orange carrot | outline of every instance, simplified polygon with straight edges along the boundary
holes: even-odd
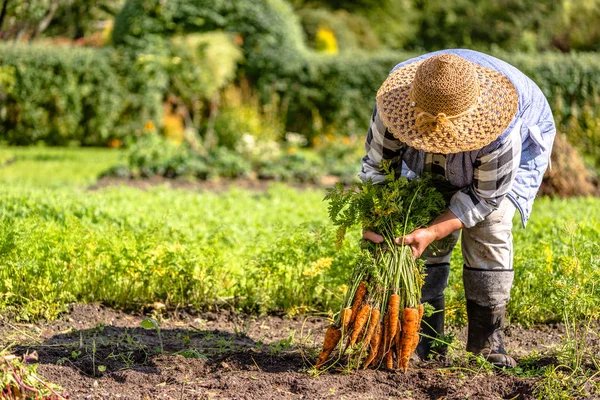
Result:
[[[366,324],[368,320],[371,309],[370,305],[364,304],[360,309],[356,317],[353,330],[351,336],[349,344],[351,347],[355,344],[358,338]]]
[[[355,319],[356,319],[359,308],[366,294],[367,290],[366,286],[366,282],[362,281],[361,281],[356,291],[351,310],[351,318],[350,323],[354,323]]]
[[[382,321],[380,342],[377,354],[373,362],[374,365],[379,364],[383,359],[385,355],[385,344],[387,325],[388,320],[387,317],[387,313],[385,317],[384,315],[384,319],[383,323]]]
[[[328,329],[325,336],[324,343],[322,351],[319,356],[318,360],[315,366],[317,368],[321,367],[327,360],[329,356],[338,343],[341,337],[341,330],[337,328],[332,325]]]
[[[376,309],[372,309],[371,316],[370,315],[369,325],[366,331],[363,342],[366,345],[370,344],[372,335],[374,334],[375,330],[379,323],[380,311],[381,310],[374,308]]]
[[[402,327],[401,350],[401,360],[400,364],[405,373],[408,367],[409,360],[412,353],[415,337],[416,335],[418,340],[418,331],[419,327],[418,320],[418,308],[410,308],[408,307],[403,310],[402,319]]]
[[[400,308],[400,296],[397,294],[392,294],[389,299],[388,313],[389,315],[389,325],[390,329],[388,333],[389,341],[387,344],[386,350],[390,348],[393,344],[393,341],[397,332],[399,316]]]
[[[343,332],[347,332],[347,331],[349,327],[352,314],[352,309],[350,308],[344,308],[341,312],[341,317],[340,319]]]
[[[392,349],[389,349],[386,355],[386,367],[391,370],[394,369],[393,358],[393,353]]]
[[[380,321],[377,325],[376,330],[371,339],[370,344],[370,352],[363,365],[363,369],[366,369],[375,359],[378,354],[380,348],[383,331],[383,325]]]
[[[417,330],[421,330],[420,329],[422,318],[424,314],[424,308],[423,304],[419,304],[418,309],[418,317]],[[411,355],[415,351],[418,345],[420,339],[420,335],[417,333],[414,338],[413,344],[412,346]]]
[[[398,323],[398,327],[397,332],[395,338],[395,347],[397,362],[397,367],[398,369],[402,366],[400,366],[401,360],[401,338],[402,334],[401,330],[401,323],[399,319]]]
[[[390,330],[389,325],[390,319],[390,315],[389,311],[385,314],[383,324],[384,322],[384,330],[383,343],[384,355],[387,350],[389,346],[390,341],[389,338]]]

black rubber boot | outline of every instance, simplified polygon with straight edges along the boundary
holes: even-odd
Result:
[[[427,274],[422,291],[422,295],[421,302],[431,304],[437,312],[429,317],[423,317],[421,325],[421,331],[422,335],[416,350],[417,354],[421,360],[426,360],[436,356],[445,355],[446,349],[442,346],[433,345],[434,339],[444,334],[445,310],[445,306],[444,291],[447,286],[450,268],[449,263],[442,263],[438,264],[425,265],[425,273]]]
[[[489,362],[498,367],[513,368],[517,366],[517,362],[511,357],[506,352],[503,345],[503,331],[506,306],[482,306],[471,300],[467,300],[468,328],[467,351],[477,355],[483,355]]]

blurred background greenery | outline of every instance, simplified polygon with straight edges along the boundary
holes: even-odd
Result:
[[[504,0],[496,2],[464,0],[449,2],[418,0],[233,0],[0,0],[0,139],[4,144],[127,147],[127,162],[108,172],[119,176],[142,177],[161,175],[170,178],[188,176],[199,179],[246,176],[277,180],[319,181],[324,173],[345,181],[355,179],[363,138],[367,129],[376,91],[394,65],[421,53],[446,48],[469,48],[488,52],[513,64],[530,76],[549,98],[559,130],[567,137],[560,144],[577,157],[582,154],[583,195],[597,182],[597,170],[600,166],[600,93],[600,23],[600,0]]]

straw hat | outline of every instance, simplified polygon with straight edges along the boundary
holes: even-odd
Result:
[[[445,154],[470,151],[482,148],[492,142],[502,134],[515,116],[518,104],[518,95],[516,89],[507,77],[496,71],[482,67],[454,54],[442,54],[409,64],[391,73],[378,91],[377,98],[378,114],[389,131],[399,140],[414,148],[428,152]]]

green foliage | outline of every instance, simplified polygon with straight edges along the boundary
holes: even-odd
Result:
[[[8,89],[2,93],[3,100],[0,106],[0,138],[12,144],[26,145],[40,141],[54,145],[78,144],[93,145],[105,145],[110,139],[122,139],[141,127],[146,121],[160,119],[162,93],[166,84],[164,73],[152,61],[105,49],[98,50],[67,47],[52,47],[37,45],[5,45],[0,45],[1,85]]]
[[[300,67],[301,54],[304,46],[302,32],[298,20],[289,4],[283,0],[243,0],[232,2],[228,0],[173,0],[166,2],[155,0],[128,0],[116,19],[113,34],[113,43],[144,48],[164,37],[189,33],[223,30],[239,34],[246,59],[244,70],[251,78],[266,84],[271,82],[274,75],[294,75]]]
[[[7,353],[7,349],[3,349],[0,353],[2,361],[0,364],[0,392],[4,398],[21,398],[25,399],[34,398],[65,398],[62,396],[69,396],[60,387],[50,382],[46,382],[44,378],[37,373],[38,363],[38,356],[36,351],[24,355],[20,357]]]
[[[0,272],[0,309],[21,319],[52,318],[65,309],[66,304],[73,301],[98,301],[131,310],[158,300],[167,304],[208,308],[225,303],[240,309],[268,311],[306,307],[318,309],[337,308],[343,291],[325,291],[323,282],[336,282],[326,286],[335,289],[347,279],[350,252],[336,253],[332,243],[333,230],[324,222],[325,211],[321,191],[309,190],[300,191],[276,185],[264,193],[235,190],[218,195],[210,192],[178,191],[162,188],[145,191],[129,188],[120,188],[91,191],[70,184],[52,189],[8,185],[2,180],[0,244],[0,260],[5,267]],[[58,156],[55,149],[37,149],[38,159]],[[40,168],[41,161],[28,169],[47,171],[44,178],[50,182],[54,172]],[[18,159],[13,168],[21,169],[28,164]]]
[[[237,67],[242,55],[240,51],[232,42],[228,34],[217,32],[212,33],[175,36],[169,40],[171,57],[165,64],[165,69],[169,76],[170,82],[168,90],[169,94],[177,97],[193,116],[202,108],[203,101],[213,100],[219,91],[233,80]]]
[[[469,0],[462,0],[451,2],[435,2],[415,1],[419,15],[419,34],[414,36],[411,46],[433,50],[458,47],[475,48],[489,51],[498,48],[522,51],[534,51],[538,49],[548,49],[550,45],[552,25],[548,23],[559,7],[559,2],[541,2],[533,0],[510,0],[502,2],[480,2],[474,3]]]
[[[254,106],[250,104],[241,102],[232,104],[226,97],[223,101],[223,106],[219,109],[215,118],[213,127],[217,142],[216,144],[230,149],[234,149],[244,145],[240,142],[245,138],[251,137],[253,142],[277,141],[281,139],[280,126],[270,121]]]
[[[316,48],[315,41],[319,29],[328,28],[334,33],[339,48],[341,52],[358,49],[373,50],[377,50],[380,46],[379,40],[372,30],[368,21],[363,17],[352,14],[346,11],[340,10],[333,12],[323,9],[314,9],[308,8],[297,11],[299,16],[310,47]]]
[[[0,158],[13,161],[0,169],[0,277],[0,311],[22,319],[53,318],[72,301],[94,301],[129,309],[159,301],[171,306],[211,307],[227,305],[241,309],[265,312],[277,310],[335,310],[342,304],[347,282],[359,253],[360,227],[347,230],[351,237],[338,253],[334,247],[336,226],[329,222],[322,190],[297,190],[276,184],[263,193],[235,189],[222,193],[176,190],[160,187],[147,190],[119,187],[91,191],[86,189],[102,168],[117,162],[118,151],[105,149],[4,148],[0,152]],[[580,320],[584,314],[595,317],[600,309],[597,283],[600,279],[600,208],[598,198],[554,200],[537,199],[527,230],[515,226],[514,235],[516,276],[508,308],[511,321],[526,324],[563,320],[565,310]],[[457,321],[463,306],[460,250],[456,249],[447,297],[449,321]],[[576,221],[579,226],[566,225],[569,221]]]
[[[279,157],[273,158],[256,159],[258,174],[259,178],[277,180],[287,182],[318,182],[326,171],[320,158],[313,153],[308,151],[299,151],[292,148],[290,150],[279,153]]]
[[[385,184],[374,184],[370,181],[356,183],[348,188],[341,184],[327,190],[325,200],[329,202],[329,219],[344,232],[359,223],[365,229],[369,229],[382,235],[387,241],[400,237],[428,224],[434,218],[442,213],[446,206],[446,202],[442,194],[435,189],[436,180],[431,177],[425,177],[408,181],[405,177],[395,178],[393,171],[387,173]],[[337,245],[342,246],[338,241]]]
[[[104,176],[113,176],[143,178],[158,176],[169,178],[185,177],[200,179],[229,178],[230,179],[247,176],[253,171],[259,179],[275,180],[289,182],[318,182],[326,171],[322,162],[315,152],[302,150],[292,146],[284,148],[274,142],[257,145],[253,139],[247,135],[243,137],[242,144],[235,149],[220,146],[209,149],[192,149],[189,145],[175,143],[155,133],[145,133],[132,144],[126,152],[126,164],[116,166],[104,172]]]
[[[47,0],[31,0],[27,1],[6,1],[7,8],[0,35],[1,39],[18,39],[27,37],[34,38],[42,35],[68,37],[72,39],[78,39],[93,32],[98,22],[107,21],[113,17],[122,4],[124,0],[97,0],[93,1],[81,0],[63,0],[59,1]]]
[[[155,133],[145,133],[132,144],[126,153],[127,164],[118,166],[104,173],[106,175],[124,175],[139,178],[146,178],[154,176],[162,176],[167,178],[188,177],[203,179],[220,177],[235,178],[247,175],[251,170],[251,165],[236,153],[224,147],[218,147],[208,151],[194,151],[186,144],[175,143]]]
[[[598,88],[600,84],[600,57],[596,54],[554,54],[550,53],[533,55],[501,53],[497,56],[516,66],[532,79],[542,90],[550,102],[558,129],[568,135],[570,142],[576,144],[585,154],[590,156],[596,166],[600,166],[600,132],[595,111],[600,107],[600,94]]]

